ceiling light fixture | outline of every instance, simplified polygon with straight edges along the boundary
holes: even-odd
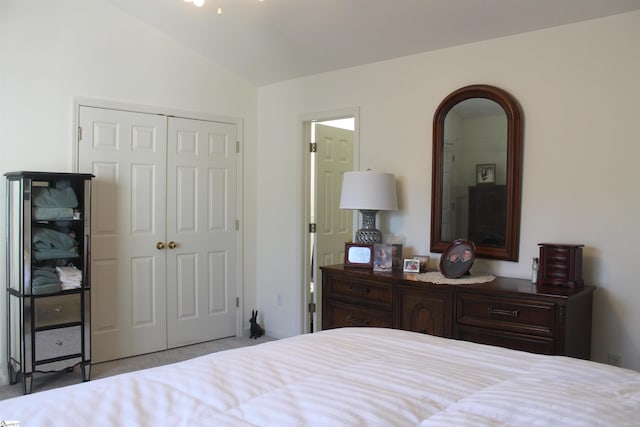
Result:
[[[183,0],[188,3],[192,3],[196,6],[198,7],[202,7],[204,4],[205,0]]]
[[[201,7],[204,5],[205,1],[206,0],[184,0],[184,2],[191,3],[192,3],[197,7]],[[220,15],[222,14],[222,10],[223,11],[221,6],[218,6],[217,10],[217,14]],[[261,2],[264,0],[259,0],[257,1]]]

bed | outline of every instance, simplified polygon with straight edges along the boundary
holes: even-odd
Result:
[[[640,372],[559,356],[546,356],[397,330],[377,328],[341,328],[211,354],[175,364],[153,368],[19,397],[0,402],[0,420],[19,420],[23,426],[219,426],[471,426],[496,425],[525,426],[637,426],[640,419]]]

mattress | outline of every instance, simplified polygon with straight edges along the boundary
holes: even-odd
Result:
[[[593,362],[557,356],[546,356],[397,330],[377,328],[342,328],[268,342],[254,346],[220,352],[178,363],[134,372],[10,399],[0,402],[0,419],[21,421],[21,426],[243,426],[495,426],[637,426],[640,419],[640,373]]]

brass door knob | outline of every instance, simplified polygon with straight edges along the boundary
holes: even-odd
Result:
[[[162,242],[157,242],[156,247],[159,250],[161,250],[165,248],[165,244]]]
[[[169,249],[175,249],[177,247],[177,243],[173,241],[170,241],[168,244]]]

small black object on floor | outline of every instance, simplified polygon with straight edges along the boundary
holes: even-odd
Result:
[[[252,315],[250,321],[250,338],[252,338],[256,339],[264,335],[265,331],[258,323],[257,320],[258,311],[256,310],[252,310]]]

